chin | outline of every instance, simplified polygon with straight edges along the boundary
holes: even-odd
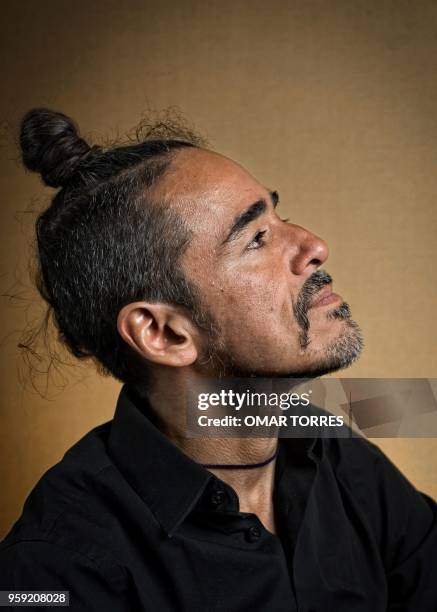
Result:
[[[348,367],[358,360],[364,347],[363,337],[360,328],[356,322],[349,318],[344,319],[341,315],[345,313],[345,309],[336,309],[340,316],[335,315],[330,318],[343,319],[344,323],[336,337],[327,341],[321,346],[315,349],[309,336],[304,351],[306,355],[305,363],[301,366],[290,367],[287,371],[275,376],[313,378],[338,371]]]
[[[254,377],[277,378],[313,378],[338,371],[347,368],[359,358],[364,346],[361,330],[357,323],[350,318],[349,306],[345,302],[338,307],[328,312],[327,317],[334,320],[338,320],[340,329],[336,337],[325,341],[324,345],[314,349],[310,336],[305,338],[306,345],[301,347],[302,362],[285,367],[283,363],[276,367],[251,367],[249,363],[242,364],[238,358],[224,350],[217,350],[217,346],[212,346],[208,360],[216,374],[218,378],[234,377],[239,378]]]
[[[338,337],[329,343],[323,351],[323,355],[310,369],[315,375],[319,376],[347,368],[357,361],[361,354],[364,346],[361,330],[356,322],[350,319],[347,319],[343,328]]]

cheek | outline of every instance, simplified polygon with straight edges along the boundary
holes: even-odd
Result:
[[[277,298],[277,294],[272,283],[262,283],[259,278],[252,278],[242,274],[241,278],[235,278],[223,280],[211,281],[211,287],[213,290],[210,296],[214,309],[220,313],[224,319],[235,320],[269,317],[273,313],[278,310]]]
[[[291,297],[278,289],[278,285],[274,283],[260,283],[259,278],[252,281],[246,278],[238,287],[233,286],[221,287],[220,291],[216,293],[216,298],[213,302],[213,310],[220,323],[224,333],[228,339],[245,337],[249,339],[257,338],[257,342],[280,342],[283,336],[290,343],[290,334],[298,334],[297,323],[294,317]]]
[[[291,334],[298,334],[297,323],[294,317],[290,285],[281,277],[282,269],[277,265],[259,265],[236,269],[232,266],[226,266],[218,269],[205,254],[197,253],[195,258],[193,253],[186,262],[189,266],[189,276],[197,285],[201,292],[203,302],[219,324],[226,340],[245,337],[256,337],[260,340],[272,338],[277,342],[285,335],[289,343]]]

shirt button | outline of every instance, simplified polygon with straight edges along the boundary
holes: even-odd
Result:
[[[259,539],[261,535],[261,530],[259,526],[255,525],[252,525],[246,532],[246,538],[248,541],[253,543]]]
[[[223,503],[225,499],[225,495],[223,490],[217,490],[212,493],[210,499],[213,506],[217,507]]]

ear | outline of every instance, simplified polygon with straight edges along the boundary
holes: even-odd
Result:
[[[128,345],[144,358],[155,363],[176,367],[188,366],[196,361],[198,354],[196,343],[196,328],[189,318],[180,308],[166,304],[160,303],[135,302],[124,306],[119,313],[117,323],[118,332]]]

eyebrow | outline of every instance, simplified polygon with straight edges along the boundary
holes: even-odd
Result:
[[[242,232],[247,225],[255,220],[267,210],[268,205],[266,200],[262,198],[253,203],[238,215],[235,219],[231,228],[226,237],[221,244],[223,245],[236,239]],[[279,195],[277,191],[269,191],[269,193],[273,207],[275,209],[279,202]]]

